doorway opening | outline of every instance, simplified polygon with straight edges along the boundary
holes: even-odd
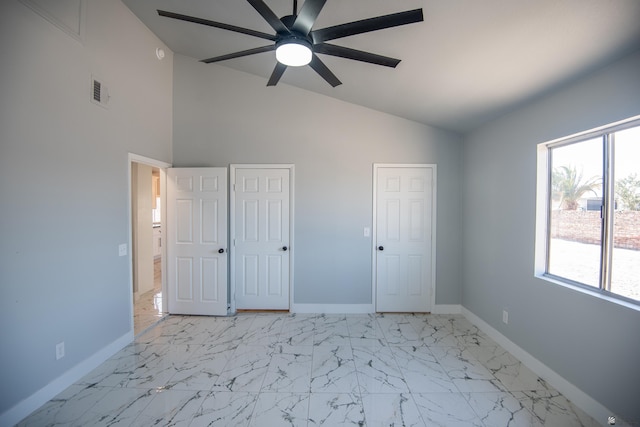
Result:
[[[164,220],[166,209],[164,188],[166,184],[165,168],[169,166],[164,163],[134,155],[130,155],[130,168],[129,173],[130,181],[130,237],[131,257],[132,325],[135,336],[139,335],[163,319],[167,312],[165,293],[166,274],[164,242]]]

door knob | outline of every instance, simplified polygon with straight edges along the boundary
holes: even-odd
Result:
[[[383,252],[384,248],[383,246],[379,246],[378,248],[381,252],[382,250]]]
[[[288,249],[288,247],[287,246],[283,246],[282,250],[285,251],[289,250]]]
[[[226,251],[222,248],[221,247],[218,251],[218,253],[222,254],[223,253]]]

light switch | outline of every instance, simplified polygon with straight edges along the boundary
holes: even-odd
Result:
[[[127,254],[127,245],[126,243],[124,244],[120,244],[118,250],[119,248],[119,256],[126,256]]]
[[[370,231],[371,231],[369,227],[364,227],[364,237],[369,237],[370,235]]]

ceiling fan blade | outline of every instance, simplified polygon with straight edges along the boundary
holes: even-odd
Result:
[[[275,50],[275,45],[268,45],[270,46],[265,46],[246,50],[224,55],[210,58],[201,60],[200,62],[207,63],[212,63],[246,56],[270,51]]]
[[[279,62],[278,62],[275,67],[267,83],[267,86],[275,86],[278,82],[282,76],[287,67],[287,66]]]
[[[185,21],[203,25],[223,29],[257,37],[273,41],[277,40],[275,35],[274,35],[235,26],[200,18],[171,12],[162,10],[157,10],[158,14],[161,16]]]
[[[306,36],[311,30],[318,16],[325,4],[327,0],[306,0],[303,5],[293,24],[292,29]]]
[[[317,30],[311,32],[314,44],[321,43],[325,41],[336,39],[349,36],[408,24],[423,21],[423,13],[422,9],[417,9],[366,19],[338,25]]]
[[[394,68],[398,65],[401,60],[380,55],[372,53],[349,48],[325,43],[321,43],[313,46],[313,50],[317,53],[325,54],[345,58],[369,63]]]
[[[342,83],[314,53],[312,59],[309,65],[324,79],[334,88]]]
[[[290,34],[290,31],[267,5],[261,0],[247,0],[269,24],[274,30],[278,33]]]

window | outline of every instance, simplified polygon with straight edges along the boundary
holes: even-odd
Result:
[[[536,254],[536,274],[564,284],[590,290],[625,301],[640,304],[640,117],[574,136],[542,144],[538,147],[538,196]]]

